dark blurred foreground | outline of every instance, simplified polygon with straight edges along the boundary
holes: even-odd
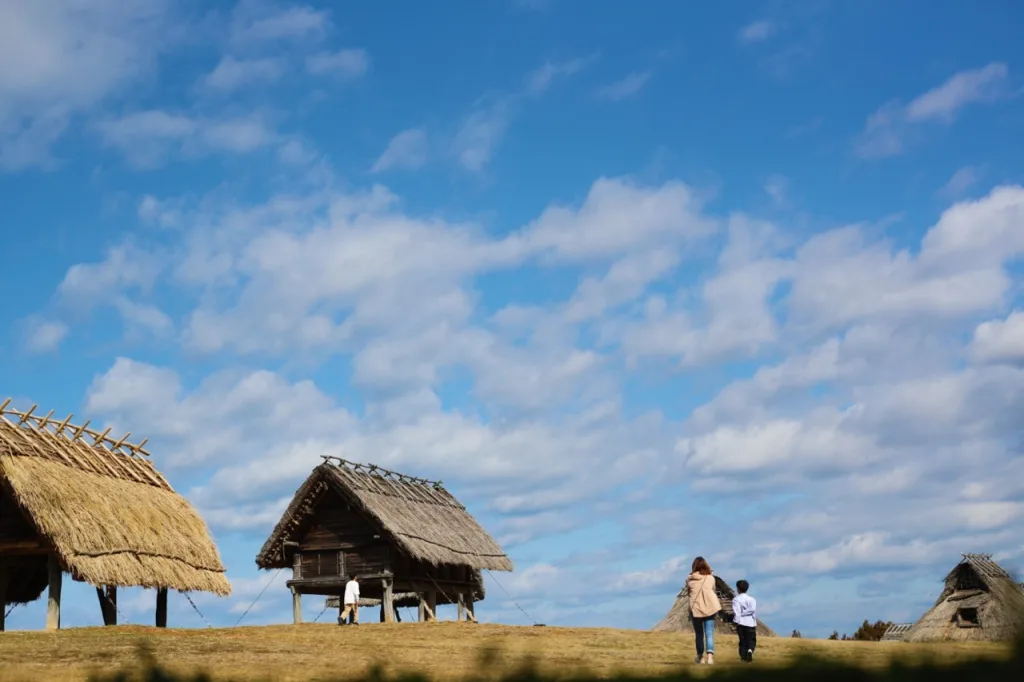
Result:
[[[924,662],[916,664],[895,663],[886,668],[865,669],[854,664],[832,662],[826,659],[811,657],[795,660],[789,666],[746,664],[703,666],[689,665],[672,674],[657,676],[622,675],[613,677],[594,677],[584,674],[551,675],[540,673],[530,663],[505,673],[495,673],[491,658],[485,653],[480,662],[480,673],[474,682],[593,682],[612,680],[619,682],[671,682],[702,679],[771,682],[825,681],[830,682],[884,682],[888,681],[953,682],[1024,680],[1024,640],[1019,640],[1010,657],[1003,660],[969,659],[953,664],[943,664]],[[143,651],[139,669],[89,678],[94,682],[228,682],[232,678],[201,674],[177,675],[164,670]],[[341,676],[332,679],[318,678],[322,682],[342,681],[379,682],[431,682],[429,677],[414,674],[386,675],[377,669],[361,677]]]

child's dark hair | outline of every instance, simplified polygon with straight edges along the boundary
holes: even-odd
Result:
[[[747,592],[749,588],[749,583],[745,580],[739,580],[736,585],[739,593],[743,594]]]

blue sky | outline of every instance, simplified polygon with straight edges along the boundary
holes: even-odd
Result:
[[[6,248],[0,393],[149,438],[156,464],[208,519],[236,590],[230,600],[196,599],[210,623],[232,625],[272,576],[255,570],[254,556],[293,492],[324,453],[444,481],[509,550],[517,569],[490,582],[482,619],[527,623],[504,590],[538,622],[650,628],[669,608],[694,555],[702,553],[727,580],[748,579],[770,626],[815,637],[853,629],[864,619],[914,620],[935,597],[942,576],[964,551],[992,551],[1012,569],[1024,564],[1021,429],[1024,344],[1020,258],[1024,251],[1024,109],[1018,3],[749,2],[708,9],[695,4],[498,0],[475,3],[202,3],[126,0],[71,4],[55,1],[0,6],[0,182]],[[288,622],[288,596],[280,575],[243,622]],[[68,587],[67,626],[99,623],[94,593]],[[152,595],[133,589],[120,600],[128,622],[152,621]],[[10,627],[40,628],[44,608],[40,602],[12,612]],[[204,625],[182,596],[173,596],[174,625]]]

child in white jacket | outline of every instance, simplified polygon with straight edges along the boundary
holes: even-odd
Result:
[[[749,584],[746,580],[739,580],[736,585],[738,593],[732,600],[732,608],[734,612],[734,621],[739,639],[739,653],[741,660],[750,663],[753,659],[753,654],[756,647],[756,600],[748,594]]]

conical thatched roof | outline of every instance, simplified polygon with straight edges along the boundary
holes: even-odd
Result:
[[[232,591],[219,556],[205,523],[187,501],[176,493],[150,462],[142,445],[129,445],[124,437],[117,441],[91,429],[70,425],[70,418],[60,421],[34,414],[35,406],[26,413],[8,409],[9,399],[0,406],[0,493],[7,511],[17,510],[19,518],[6,520],[16,524],[26,543],[39,543],[41,551],[54,551],[74,578],[96,585],[166,587],[181,591],[204,591],[226,596]],[[14,571],[8,601],[31,601],[40,595],[46,583],[45,559],[39,568]]]
[[[946,640],[961,641],[997,641],[1014,639],[1024,619],[1024,588],[988,554],[963,554],[962,559],[944,579],[944,588],[934,606],[921,617],[904,637],[904,641],[917,642]]]
[[[672,607],[666,615],[652,630],[658,632],[682,632],[693,633],[693,627],[690,618],[690,604],[684,587],[680,591]],[[733,618],[732,600],[735,596],[735,591],[720,577],[715,575],[716,591],[722,607],[718,621],[720,627],[724,627],[730,632],[735,633],[735,626]],[[775,637],[775,632],[758,619],[756,628],[758,636]]]
[[[298,490],[288,508],[257,556],[256,563],[261,569],[287,567],[283,550],[284,542],[293,540],[312,517],[317,502],[327,491],[334,491],[350,501],[403,551],[414,559],[437,565],[445,564],[506,571],[513,571],[513,564],[502,549],[457,500],[440,483],[407,476],[371,465],[366,465],[325,457],[325,462],[316,468]]]

